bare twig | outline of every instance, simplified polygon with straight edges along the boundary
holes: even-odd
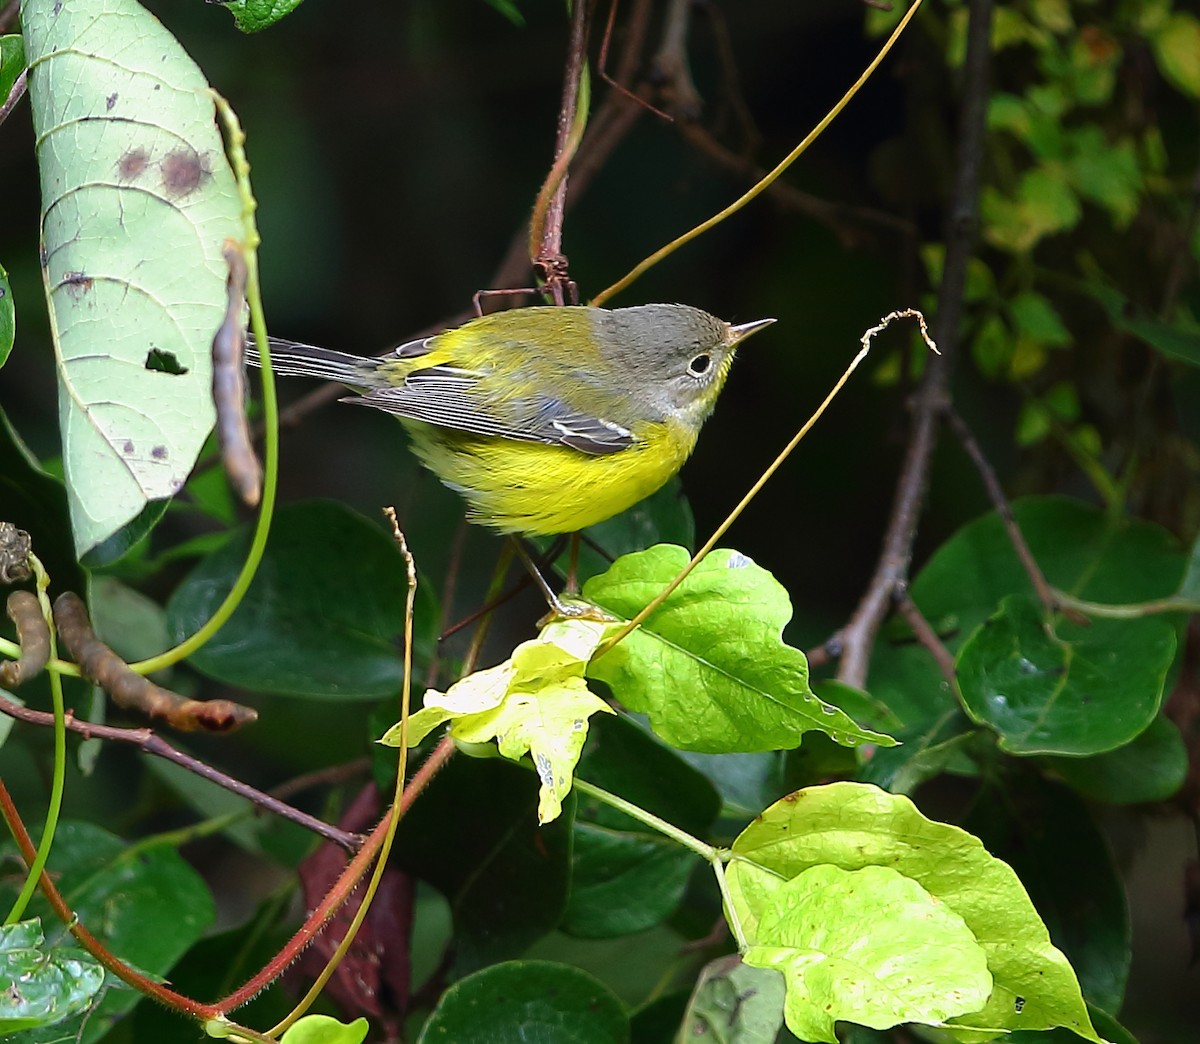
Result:
[[[994,0],[970,0],[963,102],[960,114],[959,148],[942,281],[939,290],[934,336],[944,356],[930,360],[913,400],[913,426],[878,564],[863,597],[847,625],[838,635],[845,647],[837,676],[842,682],[861,688],[865,686],[873,640],[890,606],[897,586],[907,580],[919,515],[924,503],[932,454],[936,444],[938,421],[948,402],[950,372],[957,349],[967,268],[976,237],[979,189],[990,78],[990,39]]]
[[[573,6],[571,28],[555,145],[555,159],[538,195],[530,220],[530,260],[555,304],[560,306],[566,303],[566,288],[569,281],[567,260],[562,251],[562,234],[569,167],[581,140],[583,121],[587,113],[579,111],[587,102],[580,90],[584,75],[589,3],[579,0]]]
[[[988,462],[968,425],[957,411],[948,406],[945,412],[946,421],[977,469],[990,499],[1007,532],[1015,552],[1030,580],[1039,599],[1048,613],[1061,610],[1073,623],[1086,624],[1086,618],[1074,610],[1064,606],[1046,579],[1023,536],[994,470]]]
[[[263,808],[351,851],[357,850],[362,838],[346,833],[210,766],[197,758],[177,750],[148,728],[124,728],[77,720],[69,709],[65,717],[65,728],[83,737],[128,744],[146,753],[171,762]],[[52,727],[55,719],[52,713],[21,706],[0,697],[0,713],[32,725]]]
[[[931,654],[943,676],[953,691],[957,691],[955,660],[905,588],[897,588],[895,603],[897,610],[908,623],[919,643]]]
[[[25,94],[27,82],[27,71],[23,69],[16,79],[5,101],[0,107],[0,124],[3,124],[9,115]]]
[[[687,35],[694,0],[670,0],[664,19],[662,42],[652,64],[652,80],[662,88],[667,98],[667,106],[672,115],[683,121],[693,121],[699,117],[702,107],[702,100],[691,75],[687,51]]]
[[[7,32],[10,27],[14,24],[19,13],[20,5],[20,0],[10,0],[0,11],[0,32]]]

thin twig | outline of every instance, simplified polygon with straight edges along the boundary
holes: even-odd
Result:
[[[943,676],[953,691],[958,691],[954,658],[906,590],[901,587],[895,600],[896,609],[908,623],[919,643],[931,654]]]
[[[297,824],[350,851],[357,851],[362,839],[356,835],[349,834],[248,785],[171,746],[149,728],[130,729],[77,720],[69,710],[65,718],[66,729],[83,737],[129,744],[146,753],[177,764],[191,772],[248,800],[272,813]],[[44,727],[53,726],[53,714],[17,705],[10,700],[0,698],[0,712],[20,721]]]
[[[22,70],[16,79],[5,101],[0,107],[0,125],[2,125],[26,92],[27,78],[27,70]]]
[[[0,11],[0,33],[7,32],[16,20],[20,7],[20,0],[10,0]]]
[[[942,350],[942,357],[930,359],[913,401],[913,424],[880,557],[874,574],[850,621],[837,635],[844,648],[837,678],[857,688],[865,687],[872,646],[898,585],[907,581],[918,520],[924,502],[933,451],[936,445],[938,421],[948,402],[950,373],[958,345],[967,267],[976,239],[979,189],[990,81],[990,47],[993,0],[970,0],[963,102],[960,114],[959,148],[942,281],[939,289],[934,337]]]
[[[978,442],[963,418],[953,407],[948,406],[944,415],[947,423],[975,465],[990,499],[1007,532],[1015,552],[1030,580],[1039,599],[1049,614],[1061,610],[1075,623],[1084,624],[1087,620],[1076,612],[1063,607],[1036,561],[1017,523],[994,470],[984,455]]]

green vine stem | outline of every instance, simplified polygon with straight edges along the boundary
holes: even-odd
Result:
[[[229,158],[235,175],[241,200],[245,239],[241,245],[247,269],[246,295],[254,337],[261,357],[264,428],[264,475],[262,501],[249,551],[241,571],[226,598],[202,627],[177,646],[158,655],[130,665],[139,674],[148,674],[176,664],[198,650],[228,621],[249,588],[264,553],[275,505],[278,467],[278,408],[270,360],[269,343],[262,302],[256,251],[261,241],[254,217],[257,205],[249,183],[250,168],[245,152],[245,135],[236,114],[221,95],[212,90],[215,104],[227,134]]]
[[[65,711],[61,677],[51,671],[49,678],[54,718],[54,757],[51,793],[42,835],[35,857],[29,866],[25,882],[4,922],[5,927],[20,920],[40,880],[52,846],[61,810],[65,784],[66,742]],[[49,577],[39,559],[30,552],[28,559],[35,575],[37,596],[49,633],[50,652],[52,660],[57,657],[56,637],[51,606],[48,596]]]
[[[723,850],[704,842],[683,830],[621,797],[576,777],[573,782],[574,788],[580,792],[587,794],[657,831],[711,863],[721,861]]]

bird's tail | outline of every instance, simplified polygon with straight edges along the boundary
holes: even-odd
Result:
[[[374,383],[371,379],[377,368],[377,360],[278,338],[272,336],[269,340],[271,362],[274,373],[281,376],[303,376],[339,382],[354,387],[370,386]],[[257,367],[261,367],[260,354],[252,340],[248,338],[245,351],[247,363]]]

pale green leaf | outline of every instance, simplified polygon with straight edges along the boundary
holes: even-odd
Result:
[[[226,271],[221,252],[226,238],[241,236],[240,205],[214,117],[214,103],[203,75],[171,35],[134,0],[74,0],[70,4],[24,4],[22,18],[29,69],[29,90],[42,186],[43,271],[58,364],[64,466],[77,552],[82,555],[139,515],[148,502],[173,496],[182,486],[212,425],[210,343],[224,313]]]
[[[809,687],[807,662],[802,652],[783,643],[781,632],[793,613],[786,590],[766,571],[735,550],[714,550],[641,627],[591,661],[587,676],[605,682],[625,707],[649,715],[651,727],[665,740],[680,749],[710,753],[747,752],[794,748],[805,731],[820,730],[845,747],[863,743],[894,744],[890,738],[860,727],[841,710],[820,700]],[[690,558],[685,548],[660,545],[621,558],[605,573],[585,584],[584,596],[607,611],[628,621],[664,589]]]
[[[843,782],[800,790],[770,807],[736,839],[728,872],[731,889],[732,911],[752,945],[761,942],[764,903],[747,901],[743,880],[751,890],[760,884],[763,870],[779,878],[775,888],[814,867],[829,864],[849,872],[871,866],[886,867],[917,883],[939,903],[960,917],[986,955],[993,986],[990,998],[974,1013],[953,1019],[954,1033],[966,1039],[986,1039],[1000,1029],[1048,1029],[1062,1025],[1094,1043],[1100,1040],[1091,1026],[1076,977],[1065,956],[1054,945],[1015,872],[985,850],[979,840],[961,829],[926,819],[908,799],[865,784]],[[748,876],[739,856],[757,868]],[[882,932],[888,924],[875,921]]]
[[[541,782],[538,815],[541,824],[558,818],[562,802],[571,789],[573,773],[587,735],[587,719],[596,712],[612,712],[605,702],[588,690],[583,673],[590,656],[614,625],[585,620],[563,620],[545,626],[537,639],[521,643],[505,663],[470,675],[451,686],[445,693],[427,690],[424,707],[409,718],[407,742],[413,747],[443,722],[451,721],[451,735],[458,741],[477,745],[495,740],[500,754],[516,762],[530,753]],[[379,741],[392,746],[401,744],[401,726],[397,723]]]
[[[850,871],[824,864],[811,867],[785,883],[769,872],[738,866],[744,898],[759,900],[756,936],[744,959],[752,966],[774,968],[784,975],[787,987],[785,1015],[789,1029],[802,1040],[836,1042],[834,1024],[839,1018],[882,1030],[906,1022],[940,1025],[948,1019],[982,1009],[993,987],[985,953],[961,917],[927,892],[919,883],[889,867],[873,865]]]

